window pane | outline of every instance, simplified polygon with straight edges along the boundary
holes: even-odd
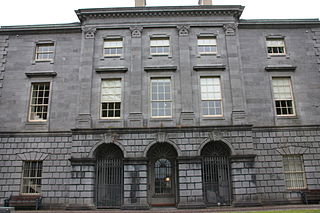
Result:
[[[23,174],[22,189],[22,193],[28,193],[37,194],[41,192],[41,187],[42,167],[42,162],[40,161],[25,161],[23,167]]]
[[[302,155],[286,155],[284,156],[283,157],[283,162],[285,177],[286,185],[287,189],[302,189],[306,188],[305,176],[303,162]]]
[[[293,103],[293,98],[290,78],[273,78],[272,81],[273,91],[277,115],[292,115],[294,114]]]
[[[114,118],[114,117],[118,118],[120,117],[121,107],[121,80],[119,79],[111,79],[109,80],[103,80],[101,84],[101,117]]]

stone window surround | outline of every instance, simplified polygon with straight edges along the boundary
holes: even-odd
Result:
[[[216,119],[214,118],[220,119],[224,117],[224,105],[223,100],[224,100],[223,96],[222,81],[222,76],[220,75],[210,75],[200,74],[198,78],[199,95],[199,106],[200,112],[202,119]],[[221,104],[221,115],[203,115],[202,108],[201,104],[203,100],[202,101],[201,94],[201,78],[218,78],[220,82],[220,86]],[[215,98],[214,100],[216,100]]]
[[[35,42],[33,53],[33,56],[32,63],[30,64],[34,65],[38,63],[47,63],[54,64],[54,60],[56,51],[57,42],[53,40],[39,40]],[[48,60],[37,60],[36,58],[36,54],[38,45],[43,45],[46,44],[53,44],[54,49],[53,52],[53,58]]]
[[[27,113],[27,120],[26,124],[31,125],[31,124],[40,125],[47,125],[47,122],[48,124],[50,118],[50,114],[52,94],[52,88],[53,82],[52,84],[52,79],[43,78],[35,79],[33,78],[30,82],[30,86],[28,94],[29,99],[28,97]],[[49,83],[49,96],[47,114],[47,119],[45,120],[30,120],[31,107],[32,95],[32,88],[34,84],[38,84],[36,83]]]
[[[293,81],[293,77],[289,75],[281,75],[277,74],[279,75],[271,75],[270,77],[271,95],[272,93],[273,106],[274,114],[276,117],[276,119],[280,119],[284,118],[285,119],[292,118],[294,119],[298,117],[297,114],[297,106],[295,102]],[[274,78],[289,78],[290,80],[291,91],[292,99],[293,110],[293,114],[285,115],[277,115],[276,111],[275,100],[274,96],[273,85],[272,83]]]
[[[108,58],[120,58],[118,59],[122,60],[124,59],[125,51],[125,38],[126,36],[122,34],[120,35],[107,35],[102,37],[102,57],[99,59],[103,61],[104,60]],[[120,55],[116,55],[112,56],[106,55],[104,53],[104,42],[107,40],[114,40],[112,39],[116,40],[117,39],[122,40],[122,54]]]
[[[123,105],[124,101],[123,98],[124,88],[123,90],[124,84],[123,79],[122,77],[118,78],[113,78],[109,77],[107,78],[101,78],[100,89],[100,97],[99,112],[99,119],[102,120],[118,120],[123,118]],[[120,117],[102,117],[102,102],[101,98],[102,90],[102,83],[103,81],[107,81],[109,80],[120,80],[120,82],[121,88],[120,86],[121,94],[121,100],[120,105],[121,103],[120,110]]]
[[[172,52],[173,48],[172,47],[173,43],[172,42],[172,38],[170,34],[150,34],[148,38],[149,53],[149,57],[147,58],[152,59],[154,57],[165,57],[172,58],[173,53]],[[151,51],[151,40],[154,39],[165,39],[166,37],[169,41],[169,53],[167,54],[152,54]]]
[[[150,120],[167,120],[172,121],[170,120],[174,119],[175,113],[175,100],[174,87],[175,89],[174,75],[172,74],[157,73],[153,73],[149,75],[148,76],[148,101],[149,101],[148,105],[149,105],[148,109],[149,109]],[[171,116],[152,116],[152,109],[151,102],[152,104],[151,97],[151,80],[154,79],[170,79],[170,83],[171,101]]]
[[[210,57],[214,56],[218,58],[219,58],[222,56],[218,53],[220,52],[219,49],[219,37],[220,37],[218,32],[216,33],[197,33],[196,36],[196,44],[195,44],[197,52],[197,57],[199,58],[207,56],[212,56]],[[215,53],[203,54],[199,53],[198,46],[198,44],[197,43],[199,38],[205,38],[207,37],[211,37],[216,39],[216,45],[217,51]]]
[[[269,34],[264,36],[265,40],[264,42],[265,46],[266,56],[267,54],[267,59],[269,59],[279,57],[284,57],[288,59],[290,58],[289,52],[288,50],[288,46],[286,40],[286,36],[277,34]],[[269,54],[267,48],[267,40],[269,39],[281,39],[285,42],[284,43],[285,54],[281,54],[277,55]]]

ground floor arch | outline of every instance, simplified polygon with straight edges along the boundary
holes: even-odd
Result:
[[[95,163],[95,203],[97,208],[120,208],[122,204],[123,200],[123,154],[121,149],[117,146],[113,144],[103,144],[98,147],[95,153],[96,162]]]
[[[230,150],[228,146],[222,142],[218,141],[213,141],[206,144],[201,151],[202,163],[202,177],[203,181],[204,197],[207,206],[214,205],[231,205],[231,194],[230,163]]]
[[[156,143],[149,149],[147,154],[148,162],[148,199],[151,206],[175,206],[177,201],[176,195],[177,193],[177,171],[176,167],[177,163],[176,161],[177,157],[177,152],[171,144],[167,143]]]

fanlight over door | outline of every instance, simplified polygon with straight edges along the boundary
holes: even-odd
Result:
[[[176,203],[176,160],[177,154],[174,148],[170,144],[164,143],[160,143],[151,147],[148,153],[149,165],[149,184],[148,182],[149,188],[148,192],[149,196],[149,200],[152,206],[174,206]]]

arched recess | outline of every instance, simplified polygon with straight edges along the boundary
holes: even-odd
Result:
[[[157,144],[168,144],[172,146],[176,152],[177,153],[177,157],[179,157],[183,154],[182,153],[180,149],[176,144],[176,143],[170,140],[167,140],[164,142],[153,141],[152,143],[148,144],[144,151],[143,156],[145,158],[149,157],[147,156],[151,148],[152,147]]]
[[[177,182],[176,175],[177,171],[176,166],[177,165],[176,160],[178,156],[178,153],[174,146],[166,142],[161,143],[156,143],[151,146],[146,155],[148,159],[148,180],[149,186],[148,193],[149,203],[153,206],[175,206],[177,201],[176,197],[177,191]]]
[[[198,156],[201,156],[201,153],[205,146],[209,143],[223,143],[226,148],[228,148],[229,151],[231,156],[236,154],[236,152],[234,148],[229,141],[223,138],[219,137],[212,138],[210,137],[206,139],[201,143],[201,144],[198,150]]]
[[[97,143],[93,146],[88,154],[88,158],[93,158],[97,157],[95,156],[97,151],[99,150],[98,147],[101,148],[99,147],[103,145],[106,144],[104,145],[112,144],[116,145],[122,152],[123,153],[123,157],[126,158],[127,156],[126,150],[124,148],[121,143],[120,143],[116,141],[101,141]]]
[[[221,205],[230,205],[231,203],[230,165],[230,161],[231,151],[228,145],[223,142],[219,141],[212,141],[205,144],[200,151],[200,154],[202,158],[202,176],[204,192],[205,197],[205,201],[208,206]]]
[[[120,208],[123,202],[123,162],[124,156],[123,152],[116,144],[112,143],[104,143],[99,146],[96,149],[93,153],[96,160],[95,169],[95,201],[97,208]]]

